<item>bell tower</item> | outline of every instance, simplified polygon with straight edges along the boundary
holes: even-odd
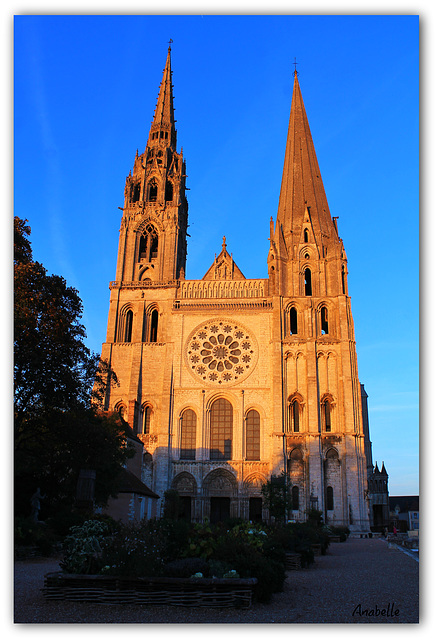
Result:
[[[310,504],[321,510],[326,522],[342,521],[358,527],[368,527],[368,509],[365,496],[367,473],[360,389],[351,304],[347,288],[347,261],[343,243],[338,234],[337,220],[331,216],[296,71],[293,92],[276,224],[270,222],[270,246],[267,261],[269,277],[269,294],[274,299],[275,338],[282,351],[281,377],[276,383],[275,395],[283,394],[284,400],[281,412],[282,429],[284,433],[284,465],[300,492],[307,492]]]
[[[127,177],[125,185],[123,215],[121,223],[116,278],[118,282],[168,282],[185,278],[186,252],[186,239],[188,204],[185,195],[185,164],[182,153],[178,153],[176,147],[176,134],[174,114],[171,62],[171,49],[169,45],[167,57],[154,116],[151,126],[145,151],[140,155],[136,153],[133,169]]]

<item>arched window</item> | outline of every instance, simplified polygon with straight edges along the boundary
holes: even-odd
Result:
[[[140,193],[141,187],[140,183],[135,183],[137,184],[132,185],[132,192],[131,190],[132,195],[131,199],[133,203],[139,201],[140,197]]]
[[[133,310],[128,310],[125,317],[125,323],[124,342],[131,342],[132,338],[133,315]]]
[[[307,243],[309,242],[308,230],[305,227],[304,232],[304,242]]]
[[[118,402],[114,409],[116,409],[115,410],[123,421],[126,421],[127,417],[127,412],[126,407],[122,402]]]
[[[157,342],[158,324],[158,319],[159,315],[157,309],[154,309],[151,314],[150,319],[150,331],[149,342]]]
[[[300,411],[299,402],[295,399],[289,404],[289,431],[295,433],[299,432],[300,428]]]
[[[321,309],[321,331],[322,335],[326,335],[329,333],[328,324],[328,311],[327,309],[324,305]]]
[[[333,487],[331,486],[327,486],[326,491],[326,509],[329,510],[333,510],[334,508],[334,504]]]
[[[246,460],[260,460],[260,414],[255,410],[251,410],[247,413],[246,420]]]
[[[165,196],[165,200],[168,201],[172,201],[173,199],[173,184],[169,181],[166,182]]]
[[[304,274],[305,295],[306,296],[311,296],[312,294],[311,270],[308,268],[306,268]]]
[[[341,274],[342,282],[342,293],[344,294],[346,293],[345,278],[345,268],[343,264],[342,266],[342,270]]]
[[[155,202],[157,201],[158,191],[158,187],[157,183],[154,179],[149,182],[148,189],[148,200],[151,202]]]
[[[223,398],[218,398],[212,405],[210,413],[210,459],[221,460],[232,459],[233,412],[232,404]]]
[[[145,312],[143,327],[143,342],[157,342],[158,340],[159,309],[155,306],[150,306]]]
[[[332,423],[331,422],[331,407],[330,403],[328,399],[325,399],[322,403],[322,426],[325,432],[331,432]]]
[[[296,335],[298,332],[298,326],[297,311],[295,307],[291,307],[289,314],[290,335]]]
[[[142,415],[142,419],[141,432],[146,435],[150,433],[150,429],[151,419],[152,409],[149,405],[145,405],[143,408]]]
[[[180,455],[180,459],[185,460],[195,460],[196,442],[196,431],[197,417],[195,412],[190,409],[186,409],[181,416],[181,436]]]
[[[157,258],[158,254],[158,235],[156,230],[153,225],[149,224],[146,228],[141,237],[140,242],[138,258],[139,260],[143,260],[150,261]]]
[[[270,277],[270,283],[271,287],[270,291],[273,295],[275,287],[275,270],[274,266],[271,266],[269,275]]]
[[[295,485],[292,488],[291,496],[292,500],[292,510],[296,511],[299,510],[299,487]]]

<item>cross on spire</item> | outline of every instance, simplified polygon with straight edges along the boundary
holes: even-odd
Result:
[[[296,68],[297,64],[300,64],[296,62],[296,56],[294,59],[294,63],[291,63],[295,65],[294,75],[298,75],[297,69]]]
[[[172,41],[171,37],[168,43],[169,45],[168,50],[171,51],[171,44],[173,43],[173,39]]]

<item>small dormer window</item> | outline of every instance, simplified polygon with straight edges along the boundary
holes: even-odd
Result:
[[[308,231],[305,227],[304,232],[304,242],[307,243],[309,242],[309,238]]]

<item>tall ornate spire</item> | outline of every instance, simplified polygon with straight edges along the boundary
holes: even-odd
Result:
[[[277,218],[277,223],[281,228],[288,247],[293,241],[289,233],[294,233],[294,240],[297,240],[300,234],[306,210],[309,210],[316,242],[320,241],[321,235],[332,236],[335,230],[332,221],[308,121],[298,80],[298,72],[294,70],[294,84],[283,173]]]
[[[153,121],[151,126],[148,143],[152,146],[154,142],[165,141],[174,149],[176,146],[176,135],[173,100],[173,92],[171,62],[171,46],[169,46],[166,62],[161,83]]]

